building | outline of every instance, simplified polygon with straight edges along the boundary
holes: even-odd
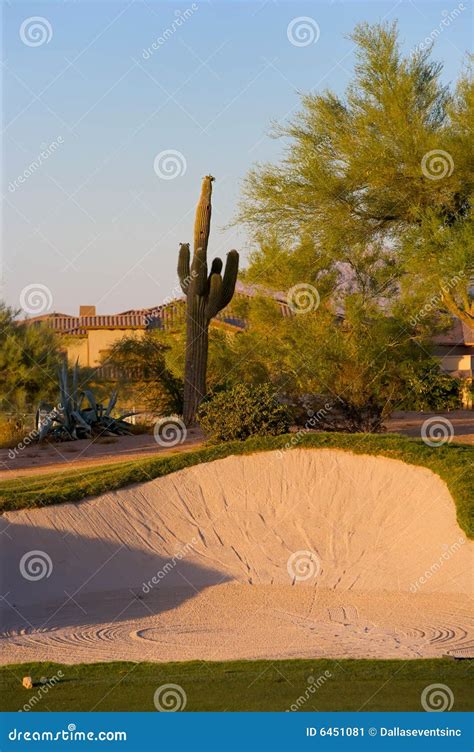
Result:
[[[30,324],[46,323],[64,337],[64,346],[70,363],[78,361],[81,366],[99,367],[107,353],[116,341],[132,334],[139,335],[148,329],[157,327],[166,330],[171,330],[184,323],[185,309],[185,299],[181,298],[165,304],[147,309],[129,310],[111,315],[97,315],[95,306],[81,306],[78,317],[60,313],[49,313],[29,319]],[[474,373],[474,329],[454,318],[452,329],[445,334],[434,337],[435,350],[434,355],[439,358],[441,370],[453,376],[472,380]],[[212,321],[214,326],[224,327],[233,332],[241,330],[246,327],[246,322],[239,312],[239,302],[243,299],[248,299],[263,291],[258,288],[238,283],[233,301]],[[264,292],[277,301],[283,316],[291,316],[292,312],[283,293]]]
[[[462,378],[472,378],[474,373],[474,328],[469,326],[458,319],[454,319],[453,326],[447,333],[434,337],[434,355],[439,358],[442,370],[454,376]]]
[[[77,316],[53,312],[30,318],[28,322],[32,325],[46,323],[64,338],[64,348],[70,363],[78,362],[82,367],[98,367],[115,342],[125,336],[138,335],[152,328],[171,330],[184,323],[185,313],[185,298],[179,298],[168,303],[147,309],[130,310],[110,315],[97,315],[95,305],[82,305]],[[230,331],[237,331],[245,328],[246,322],[237,311],[239,299],[254,297],[257,291],[254,287],[237,284],[234,300],[213,320],[213,325],[226,328]],[[292,315],[283,294],[271,293],[278,302],[284,316]]]

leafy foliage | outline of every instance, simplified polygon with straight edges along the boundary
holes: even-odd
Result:
[[[13,413],[30,411],[39,399],[53,399],[57,388],[57,372],[62,360],[59,337],[44,324],[29,325],[16,319],[17,312],[0,302],[0,405],[2,410]]]
[[[406,395],[398,405],[399,409],[422,411],[429,411],[458,409],[462,407],[461,394],[462,381],[439,371],[438,363],[429,361],[418,368],[411,364],[406,364],[406,378],[407,384]]]
[[[442,65],[430,60],[430,49],[404,58],[400,51],[396,25],[358,25],[351,36],[356,45],[355,74],[343,98],[330,91],[303,96],[301,113],[274,134],[289,140],[281,163],[256,165],[246,179],[238,221],[246,223],[257,237],[276,237],[293,251],[296,238],[310,238],[315,242],[314,263],[318,267],[323,259],[328,269],[337,268],[367,298],[390,298],[408,271],[411,288],[421,283],[429,296],[460,271],[462,275],[449,296],[444,294],[440,308],[454,313],[470,324],[474,319],[474,301],[467,284],[474,271],[471,206],[473,189],[474,157],[471,146],[474,117],[474,87],[469,72],[463,73],[453,94],[441,82]],[[426,286],[422,273],[428,270],[432,285]],[[467,232],[472,242],[464,243]]]
[[[200,424],[210,441],[215,443],[221,441],[244,440],[252,436],[261,436],[278,435],[288,431],[290,424],[290,420],[287,408],[276,401],[273,391],[269,385],[251,386],[239,384],[227,391],[222,391],[212,396],[201,404],[198,414]]]
[[[167,364],[166,357],[171,347],[156,330],[148,330],[141,338],[133,335],[122,338],[115,343],[109,352],[106,359],[107,364],[114,366],[118,369],[120,386],[129,392],[129,396],[138,402],[142,401],[149,410],[160,415],[181,414],[183,407],[183,380],[175,375]]]
[[[257,301],[248,312],[249,329],[232,342],[221,342],[220,359],[213,359],[214,343],[210,342],[210,363],[234,362],[224,380],[267,381],[292,401],[301,403],[309,395],[312,415],[317,414],[316,428],[347,431],[380,430],[389,412],[406,405],[449,407],[457,402],[458,385],[435,371],[431,355],[431,336],[451,326],[453,314],[473,324],[474,236],[471,213],[474,159],[471,146],[474,117],[474,88],[469,71],[462,74],[453,92],[441,83],[442,66],[430,60],[430,49],[404,58],[400,50],[396,24],[358,25],[351,36],[356,45],[356,63],[353,77],[342,98],[330,91],[302,96],[302,109],[288,124],[276,130],[274,136],[286,138],[287,147],[279,163],[255,165],[245,181],[243,198],[237,220],[248,225],[261,247],[251,255],[246,280],[273,289],[287,289],[299,283],[316,287],[322,302],[317,310],[283,319],[272,304]]]
[[[434,368],[428,340],[415,332],[415,327],[406,318],[403,308],[395,306],[390,314],[374,304],[368,305],[361,294],[346,295],[344,317],[336,314],[330,305],[323,302],[316,310],[283,318],[275,301],[262,299],[251,302],[247,311],[248,329],[233,338],[226,337],[220,332],[213,332],[210,341],[210,377],[216,386],[220,383],[229,387],[240,382],[248,384],[268,384],[291,404],[300,406],[299,415],[302,425],[311,418],[310,427],[317,430],[334,430],[350,432],[382,430],[384,420],[394,409],[400,409],[416,398],[424,375]]]

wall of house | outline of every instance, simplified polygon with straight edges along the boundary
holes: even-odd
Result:
[[[466,376],[473,375],[474,362],[474,356],[467,354],[461,355],[448,355],[440,357],[440,365],[442,370],[450,373],[459,372],[463,372]]]
[[[72,367],[78,360],[80,367],[85,367],[89,365],[88,343],[88,339],[86,335],[79,337],[73,337],[65,338],[65,346],[68,362]]]
[[[78,337],[68,337],[65,342],[65,349],[67,354],[68,362],[72,365],[78,360],[81,367],[95,367],[101,364],[102,357],[112,347],[114,343],[126,336],[134,335],[142,337],[145,331],[141,329],[100,329],[88,329],[86,335]]]
[[[116,342],[126,336],[134,335],[142,337],[145,330],[129,329],[91,329],[87,331],[88,339],[88,350],[89,366],[94,367],[100,365],[102,358],[107,352]]]

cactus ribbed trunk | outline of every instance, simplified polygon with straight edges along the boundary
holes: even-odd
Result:
[[[195,416],[200,403],[206,393],[206,379],[208,348],[208,322],[205,311],[205,303],[201,297],[195,296],[188,302],[186,328],[186,346],[183,419],[187,427],[195,422]]]
[[[178,261],[178,274],[182,290],[187,299],[186,318],[186,353],[185,362],[183,419],[187,426],[194,425],[198,407],[206,392],[206,380],[208,349],[208,330],[211,319],[230,302],[233,296],[237,277],[239,257],[237,251],[233,250],[228,253],[224,275],[220,275],[224,264],[219,258],[213,260],[209,276],[207,262],[207,249],[210,230],[212,185],[213,177],[209,175],[203,178],[201,192],[196,211],[194,230],[194,252],[191,264],[189,244],[181,244]]]

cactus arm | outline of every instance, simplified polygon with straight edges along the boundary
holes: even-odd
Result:
[[[239,253],[235,250],[231,250],[227,255],[226,264],[223,279],[221,304],[219,310],[221,310],[229,304],[233,296],[238,273],[239,263]]]
[[[184,294],[187,294],[190,280],[190,249],[188,243],[181,243],[180,246],[178,261],[178,275],[181,288]]]
[[[220,258],[216,257],[213,261],[211,266],[210,275],[214,274],[212,273],[220,274],[222,270],[223,266],[222,260]]]
[[[206,306],[206,316],[208,320],[212,319],[222,307],[222,295],[223,281],[220,273],[212,273],[210,277],[208,300]]]
[[[210,288],[212,275],[215,274],[221,275],[223,265],[220,258],[217,257],[213,259],[207,282],[207,295],[209,295]]]

